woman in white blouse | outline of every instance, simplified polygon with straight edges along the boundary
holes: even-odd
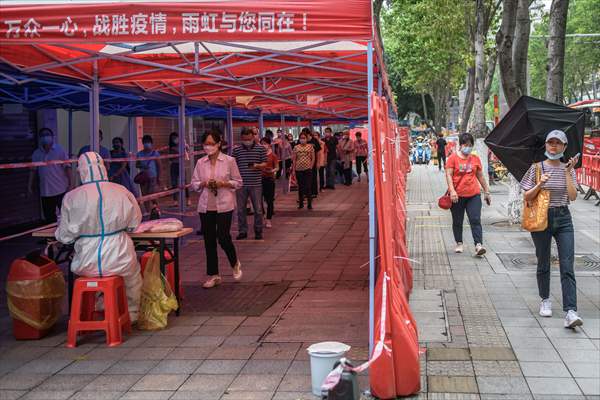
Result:
[[[204,288],[211,288],[221,283],[218,266],[217,241],[224,251],[233,270],[233,278],[238,282],[242,276],[241,264],[238,259],[237,255],[230,233],[233,212],[236,202],[236,190],[242,186],[242,180],[235,159],[221,152],[220,148],[222,141],[219,131],[212,130],[203,134],[202,143],[207,156],[197,161],[191,182],[192,190],[200,192],[197,210],[200,216],[205,246],[208,278],[203,285]]]

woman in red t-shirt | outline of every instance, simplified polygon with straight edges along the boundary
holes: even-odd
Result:
[[[471,134],[465,133],[459,136],[459,150],[450,156],[445,166],[448,188],[453,204],[451,209],[453,224],[453,232],[456,243],[455,253],[463,253],[463,247],[462,231],[465,210],[468,217],[475,245],[476,256],[483,256],[486,251],[482,243],[481,211],[482,207],[480,187],[484,189],[484,197],[487,204],[491,205],[491,198],[488,185],[483,176],[481,161],[478,156],[471,154],[474,144],[474,139]]]

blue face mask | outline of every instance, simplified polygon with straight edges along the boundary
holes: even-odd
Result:
[[[558,160],[562,158],[564,154],[564,152],[561,152],[556,154],[552,154],[547,151],[545,151],[545,156],[550,160]]]
[[[461,152],[465,155],[469,155],[472,151],[472,147],[466,146],[461,148]]]
[[[149,150],[153,149],[152,148],[152,143],[145,143],[143,144],[144,148],[144,149]]]
[[[43,145],[51,145],[53,142],[53,137],[51,136],[44,136],[40,137],[40,143]]]

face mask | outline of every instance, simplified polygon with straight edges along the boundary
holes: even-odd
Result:
[[[175,138],[172,140],[173,144],[178,144],[179,143],[178,138]]]
[[[461,148],[461,152],[465,155],[469,155],[472,151],[472,147],[466,146]]]
[[[214,155],[218,150],[218,146],[214,145],[204,145],[203,147],[205,152],[209,155]]]
[[[250,147],[252,145],[253,141],[251,140],[245,140],[247,141],[242,141],[242,144],[247,147]]]
[[[114,144],[113,147],[114,150],[119,150],[121,149],[121,145],[119,144]]]
[[[565,152],[561,152],[556,154],[552,154],[547,151],[545,151],[545,156],[550,160],[558,160],[563,157],[564,153]]]
[[[303,138],[301,138],[300,141],[301,144],[305,144],[307,143],[307,139]]]
[[[152,148],[152,143],[144,143],[143,145],[144,149],[149,150],[153,149]]]
[[[44,136],[40,137],[40,143],[43,145],[51,145],[53,142],[53,137],[51,136]]]

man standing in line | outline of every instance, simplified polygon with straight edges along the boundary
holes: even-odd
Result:
[[[334,136],[331,128],[327,127],[325,130],[325,135],[326,157],[326,184],[325,189],[335,189],[335,177],[337,158],[337,151],[338,141],[336,137]]]
[[[350,133],[348,129],[343,132],[343,138],[341,142],[341,159],[343,167],[344,179],[344,185],[348,186],[352,186],[352,163],[354,156],[355,150],[355,146],[354,141],[350,137]]]
[[[32,169],[29,177],[28,190],[30,196],[33,192],[33,184],[37,170],[39,174],[39,180],[41,201],[44,221],[47,224],[57,222],[57,208],[60,211],[64,195],[69,189],[71,183],[70,178],[70,164],[54,164]],[[32,153],[32,162],[44,162],[58,160],[68,160],[66,152],[59,144],[55,143],[55,138],[51,129],[47,128],[41,128],[38,134],[39,138],[39,147]]]
[[[262,202],[262,174],[261,169],[267,167],[267,155],[265,149],[254,141],[254,135],[252,130],[248,128],[243,128],[241,132],[241,138],[242,144],[234,148],[232,154],[236,161],[243,183],[242,188],[238,189],[236,193],[238,222],[239,232],[235,240],[241,240],[246,239],[248,230],[246,205],[249,197],[254,211],[254,225],[255,239],[260,241],[263,237],[262,235],[263,225]]]

